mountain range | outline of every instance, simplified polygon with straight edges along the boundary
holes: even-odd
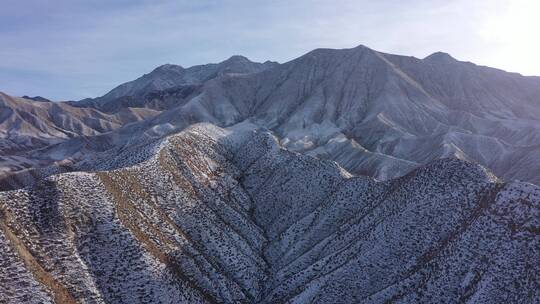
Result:
[[[132,147],[118,158],[119,170],[57,174],[23,190],[0,192],[0,245],[4,249],[0,255],[0,296],[14,303],[386,303],[536,303],[540,300],[538,258],[540,254],[540,187],[520,182],[504,183],[480,166],[456,159],[436,160],[398,179],[382,182],[363,176],[354,176],[334,163],[284,149],[270,132],[243,125],[225,129],[206,124],[192,126],[142,149]]]
[[[77,164],[89,155],[96,157],[101,152],[123,148],[135,141],[159,138],[180,131],[195,122],[207,122],[226,127],[242,122],[250,122],[272,131],[286,148],[336,162],[352,173],[366,175],[382,180],[403,176],[418,166],[439,158],[453,157],[482,164],[502,178],[509,180],[517,179],[539,184],[540,129],[540,78],[523,76],[456,60],[446,53],[435,53],[423,59],[386,54],[360,46],[352,49],[318,49],[284,64],[272,62],[255,63],[242,56],[234,56],[218,64],[201,65],[188,68],[167,64],[133,81],[120,85],[102,97],[72,102],[51,102],[14,99],[4,94],[0,96],[3,110],[0,123],[2,158],[0,165],[3,189],[11,189],[26,185],[30,176],[38,171],[78,170]]]
[[[513,303],[540,303],[540,187],[540,104],[540,79],[456,60],[448,54],[437,52],[423,59],[387,54],[361,46],[350,49],[317,49],[287,63],[257,63],[236,55],[220,63],[188,67],[166,64],[101,96],[77,101],[51,101],[42,97],[14,97],[0,93],[0,191],[0,279],[0,302],[19,303]]]

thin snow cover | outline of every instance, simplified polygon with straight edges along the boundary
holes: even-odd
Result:
[[[188,68],[167,64],[98,98],[69,102],[54,102],[0,95],[0,190],[16,190],[0,192],[0,266],[0,302],[71,303],[445,303],[540,303],[538,288],[539,232],[540,173],[540,80],[460,61],[440,52],[423,59],[386,54],[361,46],[347,50],[318,49],[287,63],[256,63],[237,55],[222,62]],[[518,179],[524,182],[503,182]]]
[[[75,165],[68,170],[76,170],[106,150],[106,155],[149,138],[165,137],[198,122],[209,122],[226,128],[245,121],[271,131],[285,148],[336,162],[352,173],[366,175],[382,180],[403,176],[420,166],[437,159],[451,157],[479,163],[506,180],[518,179],[539,184],[540,159],[540,111],[537,105],[540,98],[540,79],[458,61],[450,56],[432,55],[424,59],[386,54],[361,46],[351,49],[318,49],[285,64],[252,62],[241,56],[234,56],[220,63],[185,68],[169,64],[160,67],[136,80],[121,85],[102,97],[74,102],[58,103],[11,97],[1,93],[1,101],[6,110],[0,117],[0,132],[7,135],[0,142],[3,157],[20,156],[8,162],[0,161],[3,190],[28,186],[14,178],[16,172],[50,166],[62,158],[71,160]]]
[[[403,177],[381,182],[365,176],[352,175],[335,163],[287,150],[273,133],[253,123],[244,123],[225,129],[209,124],[198,124],[147,145],[132,146],[120,153],[107,165],[115,170],[56,174],[22,190],[0,192],[0,263],[11,266],[0,269],[0,299],[4,302],[27,302],[28,298],[40,303],[62,302],[123,303],[353,303],[411,302],[535,303],[539,301],[538,282],[540,187],[524,182],[502,183],[483,167],[458,159],[437,160],[416,169]]]

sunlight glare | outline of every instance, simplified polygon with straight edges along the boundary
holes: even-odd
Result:
[[[487,17],[485,23],[480,32],[481,37],[500,50],[493,54],[489,61],[496,62],[501,62],[500,66],[511,71],[519,71],[526,75],[539,75],[540,67],[540,60],[537,58],[540,53],[540,1],[536,0],[516,0],[512,1],[507,1],[501,10],[496,14]]]

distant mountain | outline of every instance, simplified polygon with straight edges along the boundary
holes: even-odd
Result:
[[[179,87],[187,87],[199,85],[207,81],[220,76],[228,74],[249,74],[259,72],[277,65],[277,63],[268,61],[264,63],[259,63],[253,62],[242,56],[235,55],[224,61],[217,64],[198,65],[186,69],[180,66],[171,64],[166,64],[159,67],[135,80],[123,84],[117,87],[102,97],[95,99],[87,99],[80,101],[70,103],[75,106],[86,106],[90,105],[99,109],[110,112],[119,110],[119,99],[122,101],[121,106],[145,106],[144,102],[144,96],[151,93]]]
[[[39,96],[30,97],[25,95],[26,96],[22,96],[22,98],[27,99],[33,100],[36,101],[46,102],[50,102],[52,101],[48,99],[43,97]]]
[[[184,68],[172,65],[162,66],[134,81],[121,85],[102,97],[69,103],[73,106],[115,115],[124,109],[149,109],[155,112],[146,119],[125,124],[118,128],[95,135],[69,138],[30,155],[25,159],[38,160],[40,164],[53,164],[50,154],[59,151],[71,151],[70,158],[82,168],[89,169],[88,164],[95,164],[133,144],[139,144],[177,132],[196,122],[209,122],[221,126],[230,126],[243,122],[249,122],[273,132],[283,146],[291,150],[335,161],[352,173],[371,176],[383,180],[402,176],[419,166],[440,158],[453,157],[478,163],[489,168],[497,175],[509,180],[518,179],[539,184],[540,154],[540,78],[524,76],[457,60],[447,54],[439,52],[422,59],[381,53],[363,46],[350,49],[318,49],[287,63],[254,63],[242,57],[234,56],[221,63]],[[7,185],[25,185],[10,174]]]
[[[2,140],[14,140],[21,139],[21,144],[32,148],[42,139],[44,144],[50,144],[50,139],[64,139],[79,136],[90,136],[100,134],[137,120],[143,120],[151,116],[155,111],[143,109],[132,109],[126,108],[120,113],[114,115],[103,113],[91,108],[77,108],[64,103],[41,100],[37,102],[32,99],[18,98],[9,96],[0,92],[0,105],[2,112],[0,119],[0,134],[2,134]],[[13,146],[9,148],[17,148]]]
[[[132,122],[144,120],[157,114],[155,110],[124,108],[114,114],[103,113],[93,108],[79,108],[63,103],[12,97],[0,92],[0,176],[5,175],[11,176],[11,173],[30,168],[37,168],[49,165],[53,161],[67,161],[78,153],[77,147],[72,147],[63,151],[57,150],[52,153],[43,153],[41,149],[75,138],[79,140],[108,132]]]
[[[79,172],[54,175],[25,190],[0,192],[0,300],[8,302],[65,303],[401,303],[538,303],[540,298],[538,286],[540,249],[540,188],[524,182],[502,183],[483,167],[455,159],[441,159],[420,167],[403,177],[381,183],[369,177],[351,175],[336,164],[286,150],[270,132],[245,123],[226,130],[208,124],[192,126],[182,132],[141,147],[130,146],[116,156],[114,171]]]

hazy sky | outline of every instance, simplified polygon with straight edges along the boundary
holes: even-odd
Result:
[[[195,0],[191,1],[131,0],[2,0],[0,6],[0,90],[13,95],[39,95],[57,100],[76,99],[99,96],[121,83],[138,77],[165,63],[175,63],[186,67],[196,64],[222,61],[234,54],[242,54],[255,61],[273,60],[283,62],[290,60],[318,47],[345,48],[362,44],[380,51],[414,56],[422,58],[436,51],[448,52],[458,59],[474,62],[528,75],[540,75],[540,0],[408,0],[367,1],[353,0],[314,1],[303,0],[265,1],[246,0],[216,1]]]

